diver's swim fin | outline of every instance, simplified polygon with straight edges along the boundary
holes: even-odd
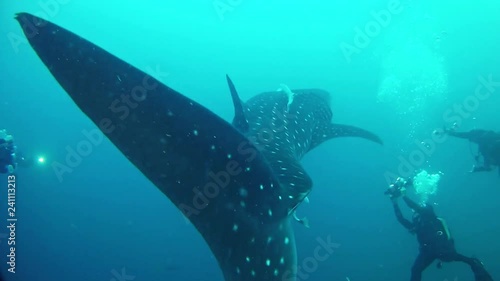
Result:
[[[478,281],[493,281],[493,279],[489,273],[488,273],[484,267],[484,265],[478,260],[476,258],[473,264],[471,264],[471,270],[473,271],[475,279],[473,280]]]

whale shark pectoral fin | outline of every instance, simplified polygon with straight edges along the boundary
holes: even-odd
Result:
[[[326,124],[326,126],[317,129],[314,134],[312,138],[311,145],[309,150],[311,150],[319,145],[324,142],[333,138],[342,137],[358,137],[366,139],[382,145],[384,144],[381,139],[376,135],[368,131],[354,126],[338,124]]]
[[[226,73],[226,78],[230,91],[234,106],[235,114],[233,121],[233,126],[235,126],[240,132],[244,133],[248,132],[249,128],[248,120],[247,119],[244,112],[244,108],[243,103],[238,94],[234,84],[228,75]]]
[[[313,183],[311,178],[297,159],[275,153],[269,153],[266,158],[267,161],[276,174],[283,192],[279,195],[286,197],[288,206],[288,213],[291,215],[294,210],[305,200],[312,190]]]
[[[163,84],[154,78],[90,42],[57,25],[26,13],[21,13],[16,16],[30,44],[57,81],[86,116],[91,119],[128,160],[144,174],[192,222],[216,256],[226,281],[281,280],[293,273],[296,267],[295,243],[289,221],[289,207],[293,202],[286,197],[278,179],[262,154],[235,128],[207,109]],[[32,36],[33,27],[24,22],[36,23],[36,35]],[[123,103],[123,96],[129,96],[129,103]]]

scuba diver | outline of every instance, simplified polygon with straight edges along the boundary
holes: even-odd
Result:
[[[0,130],[0,173],[4,174],[9,173],[13,173],[17,165],[16,162],[16,147],[14,144],[12,135],[8,135],[5,130]]]
[[[13,136],[8,134],[5,129],[0,130],[0,174],[14,173],[18,167],[31,167],[38,162],[42,162],[45,160],[42,158],[36,159],[32,157],[26,156],[21,153],[17,150],[17,147],[14,143]]]
[[[398,178],[395,183],[391,185],[385,194],[390,196],[397,220],[411,233],[416,235],[419,245],[419,254],[414,263],[411,270],[411,281],[420,281],[422,277],[422,272],[431,264],[436,260],[438,260],[437,268],[441,268],[443,262],[451,262],[456,261],[463,262],[469,265],[474,274],[476,281],[492,281],[492,278],[478,259],[467,257],[458,253],[455,248],[454,241],[444,220],[436,215],[431,204],[421,205],[415,202],[405,195],[406,189],[413,186],[413,178],[407,179]],[[413,221],[410,221],[404,218],[397,202],[399,197],[402,197],[407,206],[414,211]]]
[[[472,172],[492,171],[492,166],[500,166],[500,133],[489,130],[476,129],[466,132],[455,132],[455,126],[451,129],[444,129],[441,133],[435,132],[438,134],[447,134],[447,135],[459,138],[466,139],[477,144],[478,146],[478,155],[474,157],[478,165],[474,165],[471,171]],[[498,170],[500,176],[500,167]]]

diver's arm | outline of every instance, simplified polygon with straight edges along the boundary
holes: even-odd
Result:
[[[470,139],[471,135],[471,132],[458,132],[450,130],[446,130],[446,133],[451,136],[464,139]]]
[[[402,213],[396,201],[394,199],[393,204],[393,206],[398,222],[403,225],[406,229],[411,229],[413,226],[411,222],[403,217]]]
[[[413,209],[416,212],[421,212],[422,208],[421,206],[412,200],[407,196],[403,196],[403,199],[409,208]]]

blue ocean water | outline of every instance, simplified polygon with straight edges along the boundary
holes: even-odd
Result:
[[[0,211],[4,226],[0,226],[0,267],[5,280],[223,280],[218,264],[201,237],[169,200],[160,192],[106,139],[92,145],[91,150],[64,173],[54,169],[56,163],[68,163],[68,154],[79,146],[97,128],[78,108],[50,74],[27,42],[14,16],[17,12],[29,12],[62,26],[100,46],[142,70],[155,70],[156,78],[231,122],[234,112],[225,78],[226,73],[231,75],[244,101],[261,92],[277,90],[283,82],[291,88],[320,88],[330,92],[334,122],[358,126],[376,133],[384,140],[383,148],[363,139],[341,138],[329,141],[309,153],[302,163],[315,183],[309,202],[299,206],[298,215],[310,218],[310,229],[294,223],[299,266],[311,268],[306,262],[318,246],[318,239],[330,239],[339,245],[333,253],[301,276],[299,280],[409,280],[410,269],[418,251],[417,241],[396,220],[389,200],[383,193],[388,185],[388,177],[422,169],[443,174],[436,194],[429,197],[438,214],[445,218],[455,240],[458,252],[481,259],[494,278],[500,278],[499,210],[500,179],[496,173],[468,174],[478,149],[472,144],[456,138],[437,143],[432,133],[436,129],[456,123],[461,131],[479,128],[499,130],[500,83],[499,56],[500,3],[482,0],[472,2],[440,1],[267,1],[101,1],[45,0],[26,3],[5,1],[0,4],[1,22],[0,129],[5,127],[14,137],[18,148],[27,154],[45,158],[45,163],[28,169],[20,168],[16,176],[16,274],[8,272],[7,176],[1,176]],[[449,263],[439,270],[433,264],[425,271],[423,280],[472,280],[472,274],[465,264]],[[404,209],[405,216],[411,217],[410,210]]]

